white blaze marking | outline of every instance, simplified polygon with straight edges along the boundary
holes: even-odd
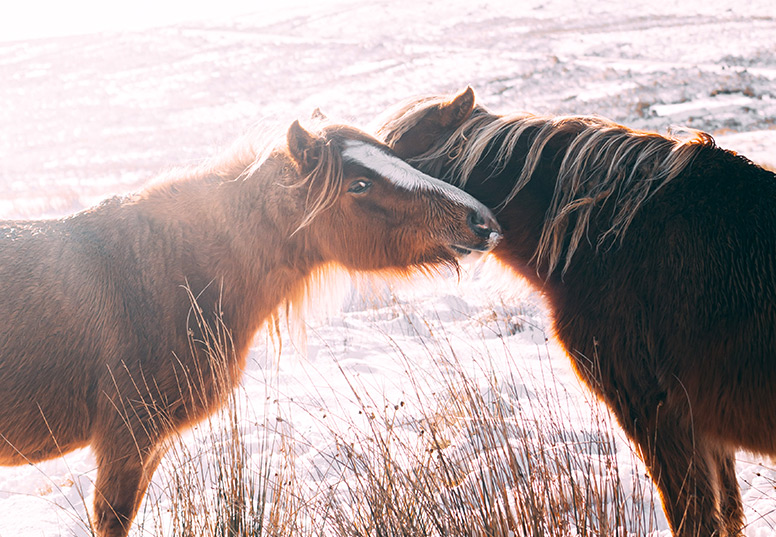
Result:
[[[409,191],[417,191],[422,190],[439,192],[448,198],[485,214],[490,212],[484,205],[465,192],[445,182],[423,173],[396,157],[387,153],[374,145],[360,141],[347,140],[342,155],[344,159],[358,164],[373,171],[399,187]]]

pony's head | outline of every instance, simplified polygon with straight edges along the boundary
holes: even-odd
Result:
[[[377,133],[395,152],[402,159],[412,158],[426,152],[441,141],[447,139],[450,133],[462,125],[471,115],[475,106],[475,96],[471,86],[452,98],[448,96],[435,96],[412,99],[401,103],[376,120]]]
[[[458,258],[474,251],[484,252],[493,248],[500,238],[500,228],[490,210],[470,195],[446,183],[419,172],[397,157],[389,147],[361,131],[349,126],[335,125],[328,126],[315,133],[306,130],[294,121],[287,133],[287,150],[299,177],[294,187],[305,194],[305,215],[294,233],[303,233],[321,256],[323,262],[335,263],[351,270],[391,270],[400,272],[410,267],[444,264],[455,265]]]

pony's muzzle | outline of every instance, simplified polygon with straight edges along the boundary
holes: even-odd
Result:
[[[489,211],[472,210],[467,217],[467,223],[469,228],[480,241],[466,245],[457,244],[453,248],[459,255],[466,255],[472,251],[486,252],[492,249],[497,245],[501,238],[501,227]]]
[[[467,218],[467,222],[471,230],[478,236],[489,240],[494,232],[500,239],[500,226],[494,218],[488,214],[484,215],[478,211],[471,211]]]
[[[478,211],[471,211],[466,219],[466,223],[469,224],[469,228],[480,238],[487,239],[488,243],[493,243],[489,249],[496,245],[501,239],[501,227],[494,217],[489,213],[483,214]]]

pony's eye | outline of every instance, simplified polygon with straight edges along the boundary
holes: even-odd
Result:
[[[364,193],[370,189],[372,185],[372,182],[364,179],[360,179],[353,182],[348,188],[348,192],[357,194]]]

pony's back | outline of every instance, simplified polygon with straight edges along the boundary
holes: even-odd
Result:
[[[0,222],[0,281],[3,287],[0,297],[0,310],[6,314],[0,328],[0,390],[4,395],[4,404],[0,406],[0,420],[4,441],[0,442],[0,463],[19,464],[51,457],[50,453],[60,449],[64,452],[88,442],[90,424],[71,414],[70,401],[75,401],[81,415],[89,415],[96,384],[94,362],[106,347],[105,331],[113,322],[110,310],[105,310],[104,286],[95,285],[95,279],[104,277],[105,265],[97,253],[97,246],[82,242],[71,235],[66,222],[60,221]],[[61,414],[65,408],[67,415],[65,420]]]

